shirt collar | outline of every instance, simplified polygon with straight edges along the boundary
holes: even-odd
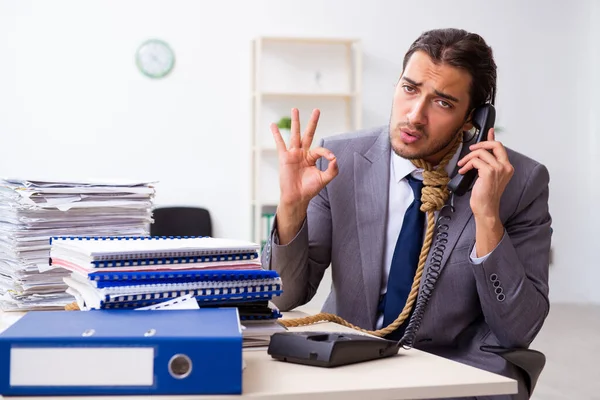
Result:
[[[392,149],[392,156],[391,160],[393,169],[394,176],[393,177],[394,181],[398,183],[408,175],[412,173],[415,178],[422,180],[423,178],[423,170],[415,167],[413,163],[409,160],[398,156]],[[450,176],[455,169],[463,144],[461,141],[455,153],[448,163],[445,169]]]

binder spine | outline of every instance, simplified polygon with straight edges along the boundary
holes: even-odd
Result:
[[[229,298],[237,296],[243,299],[254,298],[263,298],[267,296],[271,296],[282,291],[280,284],[267,284],[265,285],[258,285],[242,287],[220,288],[203,288],[191,289],[173,290],[161,292],[118,295],[105,295],[103,299],[105,303],[110,303],[129,302],[145,300],[161,300],[179,297],[190,294],[200,300],[225,298]]]
[[[145,271],[123,272],[95,272],[87,275],[89,279],[97,282],[96,287],[108,287],[114,282],[133,281],[142,284],[148,282],[163,283],[182,281],[228,281],[275,278],[280,277],[275,270],[247,270],[233,271],[225,270],[202,270],[186,271],[172,270],[170,271]]]
[[[210,255],[199,256],[177,257],[150,258],[146,259],[117,260],[119,259],[97,261],[92,261],[94,268],[132,267],[133,266],[166,265],[183,264],[228,261],[253,260],[258,258],[258,252],[246,252],[248,253],[234,254]]]
[[[135,295],[141,293],[155,293],[201,289],[208,290],[212,289],[215,291],[224,290],[228,290],[232,292],[241,291],[248,287],[254,287],[260,290],[272,290],[262,288],[274,285],[281,286],[281,278],[274,278],[272,279],[262,279],[231,281],[203,281],[170,283],[148,284],[121,286],[113,286],[100,289],[105,295]]]
[[[112,254],[97,256],[95,261],[138,260],[156,258],[180,258],[187,257],[231,255],[238,254],[258,253],[258,246],[246,246],[233,249],[224,249],[218,250],[212,249],[200,250],[198,249],[189,251],[181,250],[168,250],[149,253],[142,252],[138,253]],[[193,239],[212,238],[209,236],[135,236],[54,236],[49,239],[51,245],[56,241],[153,241],[182,239]]]

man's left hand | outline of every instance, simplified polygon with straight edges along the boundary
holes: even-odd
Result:
[[[476,239],[475,248],[477,257],[481,257],[492,252],[503,238],[504,228],[499,217],[500,200],[504,191],[514,172],[514,168],[510,162],[505,148],[500,142],[495,141],[494,129],[490,128],[488,140],[470,146],[471,152],[458,162],[459,173],[463,174],[474,168],[478,170],[478,177],[473,187],[470,200],[470,205],[476,222]]]
[[[471,152],[459,161],[457,165],[461,167],[458,173],[463,174],[475,167],[478,171],[478,177],[473,187],[470,200],[470,205],[475,218],[498,218],[499,214],[500,200],[503,193],[514,172],[514,169],[508,158],[507,152],[502,143],[495,141],[495,135],[494,128],[491,128],[488,135],[488,140],[470,146]]]

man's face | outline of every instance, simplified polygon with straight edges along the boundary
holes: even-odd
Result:
[[[424,159],[434,165],[440,161],[452,145],[456,134],[472,127],[466,120],[470,97],[469,92],[471,81],[471,75],[464,70],[444,64],[436,65],[425,52],[417,51],[410,58],[395,90],[390,121],[390,139],[393,150],[401,157],[409,159]]]

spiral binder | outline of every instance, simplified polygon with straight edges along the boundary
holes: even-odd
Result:
[[[213,293],[220,294],[220,292],[240,293],[258,291],[280,290],[281,282],[281,278],[275,278],[271,279],[243,280],[235,281],[206,281],[154,284],[147,284],[123,286],[114,286],[102,288],[97,291],[100,293],[118,299],[124,296],[132,295],[136,295],[142,292],[145,294],[152,295],[156,293],[169,292],[179,292],[187,290],[205,290],[207,295]]]
[[[139,301],[157,300],[161,300],[169,299],[191,294],[199,301],[233,300],[240,301],[245,301],[270,298],[275,295],[281,293],[281,285],[260,285],[258,286],[250,286],[235,288],[228,288],[206,289],[202,288],[186,290],[174,290],[162,292],[150,293],[144,293],[124,295],[105,295],[101,302],[104,303],[127,303]]]
[[[203,236],[184,237],[168,236],[55,236],[50,239],[51,250],[62,254],[67,253],[76,256],[89,258],[90,262],[105,261],[135,260],[166,259],[183,259],[203,256],[208,257],[223,256],[225,260],[236,255],[243,256],[247,254],[258,256],[259,246],[255,243],[238,240],[223,239]]]
[[[101,288],[119,286],[129,286],[135,284],[143,285],[149,283],[166,284],[171,283],[194,282],[198,281],[211,282],[244,281],[273,279],[279,277],[278,273],[273,270],[218,270],[214,271],[208,270],[192,270],[190,271],[125,272],[121,273],[112,273],[96,272],[86,275],[91,285],[97,288]]]
[[[221,262],[228,261],[254,260],[258,258],[258,252],[248,252],[250,253],[231,254],[183,257],[157,258],[123,260],[92,261],[93,268],[103,268],[122,267],[141,266],[164,265],[186,264],[197,263]]]
[[[200,303],[205,302],[215,303],[220,302],[225,303],[234,301],[238,302],[262,300],[268,300],[282,293],[282,288],[279,281],[256,284],[249,282],[238,282],[232,281],[230,287],[202,287],[191,289],[180,289],[170,290],[162,285],[158,285],[150,291],[140,287],[138,293],[123,294],[113,293],[108,293],[105,289],[101,290],[94,289],[72,278],[63,278],[71,289],[76,291],[86,299],[87,306],[91,309],[118,308],[136,308],[155,304],[167,300],[190,294]],[[129,290],[134,290],[131,286]]]
[[[163,265],[168,266],[195,264],[222,263],[236,261],[252,261],[258,259],[258,252],[248,253],[213,256],[207,256],[159,258],[155,258],[136,260],[118,260],[96,261],[91,261],[84,269],[102,269],[136,267],[159,266]],[[50,265],[61,264],[55,260],[59,260],[68,263],[71,257],[63,257],[67,260],[62,259],[59,251],[54,251],[54,258],[50,257]]]

